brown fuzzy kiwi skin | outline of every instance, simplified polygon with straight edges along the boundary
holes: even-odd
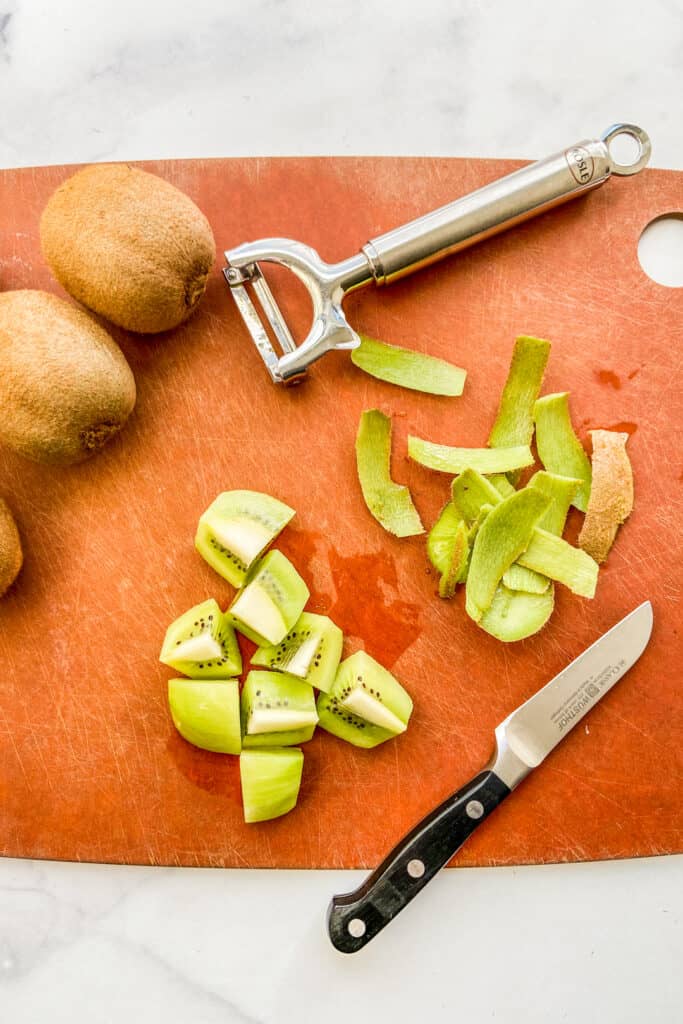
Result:
[[[6,503],[0,497],[0,597],[2,597],[12,584],[18,575],[23,563],[23,553],[19,534],[16,524]]]
[[[188,196],[158,176],[124,164],[90,165],[69,178],[54,192],[43,211],[40,226],[42,252],[56,278],[73,297],[114,324],[139,334],[156,333],[172,329],[188,318],[203,295],[216,252],[214,236],[206,218]]]
[[[585,518],[578,540],[579,547],[586,552],[599,564],[605,561],[614,542],[618,528],[630,515],[634,502],[634,489],[632,468],[626,449],[629,434],[603,430],[590,431],[593,447],[591,491]]]
[[[0,441],[24,456],[38,462],[69,464],[79,462],[94,454],[121,429],[135,405],[136,391],[133,374],[120,349],[106,331],[86,313],[50,293],[32,290],[19,290],[0,293]]]

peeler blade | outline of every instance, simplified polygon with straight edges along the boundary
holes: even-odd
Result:
[[[291,353],[296,349],[296,345],[264,276],[258,265],[255,263],[241,271],[231,267],[226,267],[223,272],[241,316],[264,363],[272,380],[277,383],[284,382],[279,365],[280,358],[273,345],[256,306],[249,293],[248,286],[253,288],[266,320],[279,344],[283,353]]]

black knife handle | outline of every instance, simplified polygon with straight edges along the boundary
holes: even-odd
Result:
[[[508,787],[492,770],[485,770],[448,798],[406,835],[358,889],[351,893],[333,897],[328,913],[328,933],[333,944],[340,952],[351,953],[360,950],[400,912],[450,859],[475,830],[511,792]]]

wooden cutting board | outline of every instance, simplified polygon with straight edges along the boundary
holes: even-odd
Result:
[[[683,290],[658,286],[641,272],[635,248],[645,224],[662,213],[683,210],[683,173],[649,170],[632,179],[613,180],[599,191],[390,288],[364,290],[348,298],[347,313],[358,330],[450,359],[470,371],[462,399],[441,399],[405,392],[362,375],[343,352],[325,356],[298,390],[274,387],[247,336],[217,266],[201,309],[185,327],[151,339],[114,331],[137,376],[138,409],[121,437],[94,461],[67,470],[34,465],[0,450],[0,489],[15,512],[25,544],[26,568],[0,607],[0,848],[3,855],[133,863],[276,867],[372,867],[412,823],[485,764],[496,723],[645,597],[654,602],[654,639],[639,663],[460,853],[458,865],[498,865],[624,857],[682,851],[680,595],[683,473],[681,373]],[[449,604],[438,599],[422,538],[399,541],[385,534],[365,510],[355,475],[354,438],[360,411],[377,406],[395,417],[394,477],[410,486],[426,525],[447,497],[450,480],[406,461],[406,434],[469,447],[485,444],[517,333],[534,333],[554,342],[544,391],[570,390],[574,421],[583,439],[592,426],[628,430],[636,483],[636,510],[616,542],[591,603],[557,587],[556,612],[540,636],[506,647],[481,631],[465,616],[462,594]],[[197,517],[219,491],[250,487],[275,494],[299,511],[277,545],[296,562],[312,590],[311,610],[327,613],[345,630],[349,652],[361,645],[395,672],[414,697],[415,711],[408,734],[373,751],[359,751],[320,731],[305,749],[304,781],[297,810],[276,822],[246,826],[242,820],[237,759],[195,750],[175,733],[166,707],[167,670],[156,661],[166,627],[182,610],[212,595],[224,606],[232,589],[206,566],[192,548]],[[521,166],[508,160],[336,159],[189,160],[144,165],[186,190],[210,218],[220,249],[265,236],[288,236],[309,242],[330,260],[350,255],[368,238]],[[40,258],[37,222],[48,195],[74,169],[54,167],[0,173],[0,288],[58,288]],[[289,278],[276,290],[284,309],[296,323],[306,323],[306,302]]]

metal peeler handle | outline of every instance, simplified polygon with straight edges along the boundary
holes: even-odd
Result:
[[[381,286],[601,185],[612,175],[633,175],[647,165],[651,148],[647,134],[636,125],[621,123],[608,128],[599,139],[585,140],[554,155],[526,167],[367,243],[354,255],[337,263],[326,263],[314,249],[290,239],[274,238],[244,244],[227,251],[224,275],[246,325],[273,381],[285,384],[301,380],[310,365],[331,349],[353,349],[361,343],[358,335],[348,323],[341,306],[346,293],[374,282]],[[302,343],[296,345],[262,273],[261,262],[280,264],[293,272],[306,286],[312,302],[313,324]],[[623,164],[615,159],[609,147],[621,135],[630,136],[637,143],[638,151],[633,163]],[[248,290],[261,302],[260,315]],[[280,345],[280,354],[273,345],[272,337]]]
[[[611,174],[632,175],[647,165],[651,149],[649,137],[641,128],[630,124],[617,124],[610,127],[599,139],[582,141],[567,149],[523,168],[436,210],[382,235],[361,247],[378,285],[388,283],[595,188],[605,182]],[[636,161],[626,165],[616,162],[610,152],[610,143],[619,135],[628,135],[637,141],[639,150]]]

